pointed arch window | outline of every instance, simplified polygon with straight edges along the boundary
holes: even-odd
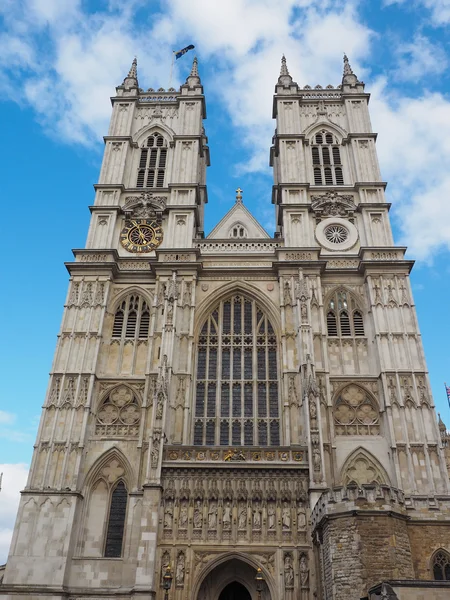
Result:
[[[113,339],[147,339],[149,334],[150,318],[150,312],[149,307],[146,302],[138,295],[131,295],[121,302],[116,310],[113,323],[112,336]]]
[[[339,186],[344,184],[340,148],[339,142],[335,136],[329,132],[324,130],[314,135],[311,146],[314,181],[315,185]]]
[[[236,223],[231,227],[229,235],[231,238],[242,239],[247,237],[247,231],[245,227],[240,223]]]
[[[204,324],[198,340],[194,430],[194,445],[280,445],[280,435],[277,340],[272,325],[256,301],[237,294],[218,303]]]
[[[119,481],[112,492],[109,510],[106,537],[104,555],[105,557],[114,558],[121,557],[123,542],[128,494],[124,481]]]
[[[160,188],[164,187],[168,148],[167,147],[167,142],[163,136],[159,133],[154,133],[148,137],[141,150],[136,187],[139,188]]]
[[[355,302],[345,290],[339,290],[334,293],[329,302],[328,307],[326,321],[327,319],[327,332],[329,337],[364,337],[365,335],[362,312],[357,306]]]
[[[450,581],[450,554],[442,549],[435,553],[432,562],[432,567],[434,580],[441,581]]]

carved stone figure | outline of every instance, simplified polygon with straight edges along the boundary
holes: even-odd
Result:
[[[273,503],[269,503],[267,511],[268,517],[268,530],[274,530],[275,528],[275,519],[276,521],[275,507]]]
[[[256,503],[253,510],[253,529],[257,529],[257,530],[261,528],[261,511],[260,504]]]
[[[298,508],[297,519],[297,524],[298,530],[303,530],[306,526],[306,516],[304,510],[300,508],[299,510]]]
[[[183,502],[180,508],[179,521],[179,527],[184,529],[187,527],[188,519],[188,507],[186,502]]]
[[[288,502],[284,502],[283,508],[282,511],[282,524],[283,530],[289,530],[291,527],[291,511]]]
[[[177,560],[175,575],[175,582],[177,586],[182,586],[184,582],[185,570],[185,557],[184,552],[180,551],[178,555]]]
[[[241,529],[246,529],[247,513],[247,508],[245,503],[241,502],[239,506],[238,519],[238,528]]]
[[[231,512],[232,510],[231,503],[228,499],[223,509],[223,523],[224,529],[229,529],[231,526]]]
[[[168,529],[172,529],[173,523],[173,507],[172,502],[168,502],[165,508],[164,517],[164,528]]]
[[[161,561],[161,584],[164,582],[163,577],[166,571],[170,564],[170,555],[168,551],[164,551]]]
[[[306,554],[302,554],[300,558],[299,568],[300,574],[300,581],[301,587],[308,587],[309,583],[309,574],[308,559]]]
[[[202,513],[201,509],[202,509],[201,501],[197,499],[196,504],[196,505],[194,509],[194,514],[193,518],[194,528],[199,529],[203,528],[202,527]]]
[[[152,447],[151,454],[151,465],[154,469],[158,466],[158,462],[160,449],[160,436],[161,436],[160,432],[156,431],[154,434]]]
[[[313,463],[314,471],[320,471],[321,469],[321,457],[319,448],[315,447],[312,452],[313,452]]]
[[[285,588],[289,589],[293,588],[294,584],[294,572],[292,562],[292,556],[287,552],[284,559],[284,576]]]
[[[217,527],[217,511],[218,513],[217,504],[213,501],[210,505],[208,515],[208,525],[209,529],[216,529]]]

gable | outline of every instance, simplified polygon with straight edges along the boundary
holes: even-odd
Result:
[[[242,203],[237,202],[215,227],[207,237],[207,239],[259,239],[271,239],[265,230]]]

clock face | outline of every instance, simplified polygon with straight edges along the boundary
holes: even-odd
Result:
[[[126,222],[126,224],[120,235],[121,242],[124,248],[130,252],[139,253],[149,252],[157,248],[161,243],[163,239],[163,231],[156,221],[149,219],[134,219]]]

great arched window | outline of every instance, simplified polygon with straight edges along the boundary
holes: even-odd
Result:
[[[339,144],[336,136],[325,130],[314,135],[311,146],[314,177],[314,181],[315,185],[344,185],[341,157]]]
[[[115,313],[112,334],[112,338],[125,339],[123,338],[134,339],[143,339],[147,338],[149,334],[150,314],[149,308],[146,302],[138,295],[130,295],[124,300],[120,304]]]
[[[435,553],[432,562],[432,567],[434,579],[438,581],[450,581],[450,554],[442,549]]]
[[[121,557],[122,551],[125,523],[128,494],[124,481],[119,481],[113,490],[111,496],[108,519],[104,555],[106,557]]]
[[[194,445],[280,445],[277,341],[272,325],[256,301],[237,294],[218,303],[204,324],[198,340],[197,375],[195,398]]]
[[[327,312],[326,316],[328,337],[363,337],[365,334],[362,312],[353,300],[345,290],[340,290],[335,292],[328,304]]]
[[[138,170],[136,187],[141,188],[160,188],[164,187],[165,179],[165,174],[167,158],[167,143],[164,137],[159,133],[155,133],[149,136],[141,150],[140,160]]]

